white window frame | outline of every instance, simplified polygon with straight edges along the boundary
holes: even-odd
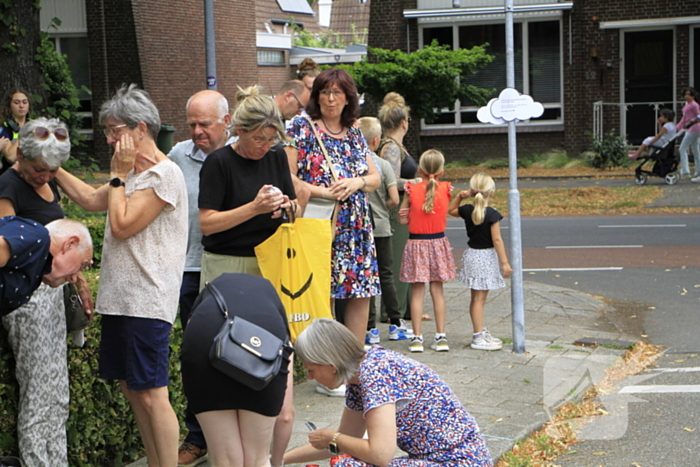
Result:
[[[564,44],[562,16],[559,12],[555,15],[524,15],[520,18],[516,18],[514,22],[522,24],[523,63],[522,67],[523,89],[519,91],[525,94],[529,92],[529,22],[559,21],[560,47],[560,101],[556,103],[543,103],[545,109],[559,108],[561,117],[553,120],[543,120],[535,119],[517,123],[519,125],[546,126],[559,125],[563,126],[565,118],[564,113],[564,59],[563,50]],[[459,27],[464,26],[485,25],[497,25],[504,24],[503,15],[496,19],[485,19],[455,22],[419,22],[419,31],[418,36],[419,48],[423,49],[423,28],[453,27],[453,48],[457,50],[459,42]],[[461,123],[461,112],[476,112],[479,107],[471,106],[461,106],[460,100],[456,100],[454,107],[441,109],[441,113],[455,113],[455,124],[435,123],[427,123],[422,119],[420,128],[425,130],[482,128],[488,124],[478,123]]]
[[[53,33],[49,32],[49,37],[53,39],[55,48],[57,53],[65,55],[61,48],[62,39],[75,38],[83,38],[88,39],[87,33],[65,33],[59,32]],[[94,135],[93,124],[89,128],[82,128],[77,131],[84,136],[86,140],[90,141],[94,139]],[[92,112],[77,112],[84,120],[93,118]],[[91,96],[89,100],[93,100]]]
[[[257,66],[276,66],[281,67],[286,66],[286,59],[284,50],[279,50],[263,48],[257,48]],[[262,53],[263,57],[266,54],[273,54],[273,53],[277,54],[281,54],[282,61],[269,62],[261,61],[260,58]]]

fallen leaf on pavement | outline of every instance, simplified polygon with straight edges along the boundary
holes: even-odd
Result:
[[[604,455],[605,455],[605,451],[600,451],[602,452],[593,452],[592,454],[597,456]]]
[[[684,427],[684,430],[690,432],[694,432],[695,430],[694,428]]]

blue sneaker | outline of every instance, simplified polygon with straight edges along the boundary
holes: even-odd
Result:
[[[379,332],[377,328],[374,328],[366,332],[366,336],[365,343],[367,345],[379,344],[380,343],[380,339]]]
[[[407,328],[405,321],[402,318],[400,321],[400,326],[392,325],[389,326],[389,340],[395,341],[398,340],[404,340],[409,339],[413,337],[413,330]]]

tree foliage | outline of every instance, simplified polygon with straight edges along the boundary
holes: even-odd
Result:
[[[78,131],[82,124],[82,117],[79,113],[80,105],[78,90],[74,84],[71,73],[66,60],[66,56],[57,52],[56,48],[48,33],[41,31],[41,42],[34,57],[39,64],[44,78],[42,85],[48,100],[45,104],[44,111],[45,116],[61,119],[67,125],[71,132],[71,142],[73,146],[80,146],[83,138]],[[60,26],[60,20],[55,17],[49,27],[53,28]]]
[[[34,57],[40,42],[40,19],[39,14],[40,8],[39,1],[21,0],[0,0],[0,71],[0,96],[11,88],[18,87],[27,91],[32,99],[34,106],[45,97],[42,86],[43,76]]]
[[[412,114],[429,122],[434,121],[443,107],[452,107],[457,99],[466,99],[483,106],[494,90],[484,89],[470,84],[470,77],[492,61],[493,57],[487,54],[485,48],[481,46],[465,49],[452,50],[448,45],[439,45],[434,42],[425,48],[408,53],[398,50],[388,50],[376,48],[368,48],[368,58],[356,64],[338,66],[347,70],[353,77],[358,86],[359,92],[371,97],[375,101],[380,102],[388,92],[396,92],[402,95],[411,109]]]

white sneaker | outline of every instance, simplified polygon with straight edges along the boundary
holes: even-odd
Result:
[[[691,182],[700,183],[700,176],[695,176],[697,177],[690,178]]]
[[[449,347],[446,336],[443,336],[437,337],[437,335],[433,343],[430,348],[438,352],[445,352],[449,351]]]
[[[481,350],[485,350],[489,351],[494,350],[502,350],[502,340],[492,337],[490,333],[486,328],[484,331],[480,333],[473,335],[473,339],[471,345],[471,349]]]
[[[423,340],[422,336],[414,336],[412,340],[411,344],[409,348],[410,352],[422,352],[424,351]]]
[[[345,397],[346,390],[346,386],[342,385],[335,389],[331,389],[321,384],[317,384],[316,388],[316,392],[330,397]]]
[[[404,320],[400,319],[400,326],[392,325],[389,326],[389,340],[395,341],[396,340],[404,340],[409,339],[413,337],[413,330],[408,328]]]
[[[366,331],[366,334],[365,345],[369,345],[378,344],[380,343],[380,337],[379,332],[377,328],[373,328],[370,330]]]

